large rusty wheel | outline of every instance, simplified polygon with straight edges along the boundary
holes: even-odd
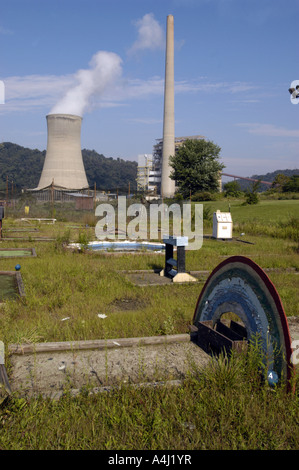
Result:
[[[195,326],[200,322],[212,320],[214,325],[220,320],[222,315],[228,312],[235,313],[243,323],[246,329],[248,342],[255,336],[260,338],[263,349],[267,355],[269,367],[268,372],[273,376],[277,375],[278,379],[289,380],[294,370],[290,360],[292,352],[291,347],[291,339],[287,319],[278,292],[266,273],[254,261],[242,256],[233,256],[220,263],[213,271],[206,282],[199,297],[194,313],[193,322]]]

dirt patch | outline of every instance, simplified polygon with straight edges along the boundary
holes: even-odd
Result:
[[[149,273],[141,272],[139,273],[137,272],[133,273],[127,273],[126,276],[132,283],[139,286],[158,285],[168,285],[172,283],[171,279],[160,275],[154,272],[147,272]]]
[[[126,311],[130,311],[139,310],[143,308],[148,307],[148,303],[144,301],[138,299],[130,298],[122,298],[120,299],[115,299],[112,303],[108,305],[108,310],[111,312]]]

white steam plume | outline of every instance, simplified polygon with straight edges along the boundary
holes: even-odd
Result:
[[[138,32],[138,38],[130,49],[129,54],[135,53],[138,51],[149,49],[151,50],[164,48],[165,44],[164,34],[163,30],[157,21],[152,13],[147,13],[142,18],[135,22]]]
[[[83,69],[76,72],[75,79],[78,83],[66,93],[66,94],[52,109],[50,114],[72,114],[82,116],[84,113],[91,105],[92,98],[101,98],[111,85],[114,82],[121,76],[122,70],[121,64],[122,62],[121,58],[115,53],[103,51],[98,51],[92,58],[89,64],[91,69]]]

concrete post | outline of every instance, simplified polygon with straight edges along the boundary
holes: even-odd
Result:
[[[161,188],[161,197],[173,197],[175,192],[175,181],[170,179],[169,175],[172,169],[169,165],[169,156],[174,155],[175,151],[175,131],[174,108],[174,20],[172,15],[168,15],[167,20],[166,52],[165,71],[164,102],[163,140],[162,163]]]

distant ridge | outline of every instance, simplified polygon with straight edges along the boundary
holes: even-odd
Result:
[[[275,178],[278,174],[283,174],[290,177],[294,175],[299,175],[299,169],[295,169],[291,170],[289,169],[286,169],[282,170],[278,170],[261,175],[253,175],[249,178],[265,181],[273,182]],[[248,188],[252,188],[252,182],[237,178],[236,179],[236,180],[240,186],[243,191],[244,191]],[[269,185],[267,185],[261,184],[259,190],[262,191],[269,189]]]

